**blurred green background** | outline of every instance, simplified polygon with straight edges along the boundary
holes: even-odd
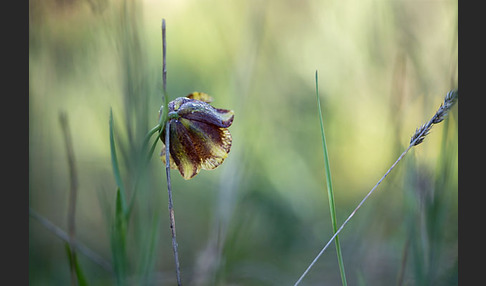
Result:
[[[407,146],[416,128],[430,119],[448,91],[458,86],[457,1],[381,1],[371,0],[327,1],[255,1],[189,0],[183,1],[29,0],[29,207],[66,231],[70,179],[65,145],[59,121],[59,112],[66,112],[72,137],[79,188],[76,213],[76,238],[111,264],[109,232],[114,210],[116,186],[111,165],[109,141],[109,111],[113,110],[116,143],[124,182],[131,187],[140,168],[138,161],[142,140],[149,129],[156,125],[162,98],[162,75],[161,18],[167,19],[167,87],[170,100],[194,91],[206,92],[214,98],[213,106],[236,111],[232,127],[233,145],[227,160],[216,170],[203,172],[186,182],[176,170],[171,174],[183,285],[293,285],[332,235],[315,92],[315,70],[319,71],[319,87],[339,226]],[[409,153],[357,213],[340,235],[348,285],[457,285],[457,203],[458,113],[455,107],[446,121],[434,127],[424,142]],[[175,274],[168,215],[165,169],[157,155],[162,147],[160,143],[143,178],[128,229],[129,275],[133,285],[175,285]],[[71,273],[63,242],[34,219],[29,220],[29,279],[31,285],[69,285]],[[300,285],[337,285],[341,283],[334,245],[326,251]],[[79,253],[81,265],[90,285],[114,285],[113,275]]]

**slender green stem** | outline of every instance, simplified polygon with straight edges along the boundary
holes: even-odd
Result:
[[[337,230],[337,223],[335,207],[334,198],[331,175],[331,170],[328,155],[323,122],[322,113],[319,95],[318,88],[318,74],[317,70],[315,74],[316,88],[316,94],[318,107],[322,141],[324,159],[327,182],[327,189],[330,211],[332,226],[334,234]],[[337,256],[338,261],[340,270],[341,278],[343,286],[347,285],[346,277],[340,244],[339,237],[336,237],[335,241]]]

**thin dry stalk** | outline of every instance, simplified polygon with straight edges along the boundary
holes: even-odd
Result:
[[[171,187],[170,174],[169,143],[169,121],[166,124],[165,145],[166,144],[165,148],[166,148],[165,152],[166,156],[166,174],[167,178],[168,196],[168,206],[169,210],[170,226],[172,238],[172,245],[175,259],[176,271],[177,281],[178,285],[181,285],[180,271],[180,267],[178,255],[178,247],[176,239],[176,234],[175,221],[173,205]]]
[[[172,238],[172,244],[174,255],[176,269],[177,283],[179,286],[181,285],[180,268],[179,260],[178,255],[178,247],[176,239],[176,235],[175,220],[172,197],[170,174],[170,152],[169,148],[170,144],[170,138],[169,134],[170,130],[169,122],[166,117],[162,119],[166,121],[166,128],[165,141],[166,167],[166,171],[168,194],[168,206],[169,210],[170,226]],[[163,52],[162,74],[163,86],[164,106],[164,110],[168,111],[168,97],[166,87],[166,76],[167,72],[166,65],[166,28],[165,19],[162,19],[162,44]]]
[[[100,256],[92,250],[80,242],[75,240],[72,245],[78,251],[83,254],[92,261],[100,266],[107,271],[111,273],[114,272],[110,264]],[[50,221],[33,210],[29,207],[29,215],[35,219],[44,227],[55,235],[62,240],[69,243],[70,239],[69,235]]]
[[[312,267],[344,227],[368,198],[375,190],[379,185],[408,152],[411,148],[418,145],[423,142],[426,136],[434,124],[437,124],[444,120],[448,113],[452,107],[456,102],[458,98],[458,89],[449,92],[446,96],[443,103],[441,105],[438,110],[430,120],[425,124],[418,128],[412,137],[409,145],[407,148],[399,157],[383,176],[364,198],[358,205],[334,234],[328,242],[322,249],[304,272],[299,279],[294,285],[298,285],[307,274]]]
[[[403,249],[402,256],[401,265],[398,276],[397,281],[397,286],[402,286],[403,284],[404,279],[405,269],[407,263],[408,255],[408,251],[411,239],[410,240],[410,236],[407,240]]]
[[[75,247],[73,246],[75,242],[75,215],[78,183],[74,155],[73,146],[70,133],[67,116],[64,112],[60,112],[59,119],[65,142],[70,176],[70,185],[68,213],[68,224],[69,242],[71,257],[75,258]],[[77,274],[75,270],[74,260],[72,259],[70,263],[71,275],[71,281],[72,285],[77,285]]]
[[[163,89],[164,101],[167,100],[166,85],[166,78],[167,73],[166,66],[166,28],[165,19],[162,19],[162,46],[163,60],[162,71]]]

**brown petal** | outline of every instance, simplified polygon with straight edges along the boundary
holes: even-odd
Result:
[[[179,97],[169,103],[169,130],[170,142],[170,167],[173,169],[178,169],[182,176],[187,180],[193,177],[202,169],[210,170],[215,168],[221,164],[228,155],[231,148],[232,140],[231,133],[226,129],[232,124],[234,117],[234,112],[230,110],[214,108],[207,103],[213,100],[210,96],[204,93],[194,92],[185,97]],[[165,162],[165,147],[161,153],[161,159]],[[165,127],[161,139],[165,144]]]
[[[201,164],[201,168],[208,170],[214,169],[221,164],[228,155],[232,144],[232,138],[230,132],[225,128],[221,128],[214,125],[196,121],[191,121],[181,117],[180,121],[186,128],[192,140],[196,152],[200,159]]]
[[[163,142],[163,147],[160,154],[161,159],[164,163],[165,166],[166,160],[166,150],[165,145]],[[173,169],[178,169],[177,165],[175,164],[174,160],[170,154],[169,153],[169,160],[170,168]],[[170,151],[168,152],[170,153]]]
[[[170,120],[170,129],[169,133],[170,147],[169,145],[170,153],[170,157],[181,174],[183,178],[187,180],[193,177],[200,171],[201,161],[195,150],[193,142],[191,137],[186,128],[182,124],[179,120]],[[165,135],[163,139],[165,145]],[[165,161],[165,156],[161,160]],[[175,166],[172,163],[171,168]],[[165,154],[165,147],[163,153]]]

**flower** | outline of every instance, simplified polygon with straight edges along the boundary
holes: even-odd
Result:
[[[213,100],[210,96],[201,92],[194,92],[185,97],[179,97],[169,103],[168,108],[170,165],[171,169],[178,169],[184,179],[188,180],[198,174],[201,169],[210,170],[214,169],[220,165],[229,154],[232,143],[232,138],[228,128],[232,124],[234,117],[234,112],[230,110],[215,108],[209,104]],[[163,162],[166,163],[165,145],[160,155]],[[161,140],[165,144],[165,127],[160,136]]]

